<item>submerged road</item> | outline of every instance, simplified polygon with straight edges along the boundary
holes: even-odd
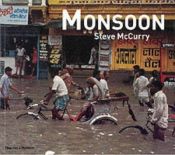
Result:
[[[128,125],[140,125],[144,126],[146,122],[147,111],[147,107],[140,107],[135,97],[134,97],[131,84],[123,84],[122,81],[126,79],[127,73],[111,73],[111,76],[109,80],[109,85],[111,92],[125,92],[130,98],[130,103],[138,121],[134,122],[128,113],[127,106],[124,106],[120,103],[116,103],[118,108],[117,110],[113,111],[113,115],[118,119],[118,125],[111,124],[91,126],[80,122],[76,123],[70,122],[66,116],[64,121],[55,121],[51,119],[51,112],[42,112],[50,119],[46,120],[35,120],[27,118],[16,120],[18,115],[27,111],[23,102],[24,101],[16,100],[10,101],[11,110],[4,111],[0,109],[0,154],[44,154],[47,150],[51,150],[59,154],[174,154],[175,150],[175,137],[171,137],[172,130],[175,123],[170,123],[166,135],[166,141],[164,142],[152,139],[152,134],[145,135],[141,135],[139,131],[135,129],[129,129],[120,134],[118,133],[120,129]],[[48,91],[48,86],[52,84],[52,80],[44,80],[38,81],[36,80],[14,79],[14,81],[21,89],[25,91],[27,95],[34,99],[33,103],[38,103]],[[76,114],[79,110],[84,102],[73,99],[68,108],[71,114]],[[77,72],[75,74],[74,80],[81,85],[85,87],[85,81],[89,73]],[[173,89],[166,89],[165,91],[168,97],[168,103],[173,104],[175,100]],[[21,97],[12,93],[13,98]],[[52,103],[50,103],[48,107],[52,108]]]

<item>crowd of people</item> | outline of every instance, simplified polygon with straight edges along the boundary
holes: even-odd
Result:
[[[140,106],[147,106],[152,109],[152,115],[150,118],[150,122],[154,125],[154,129],[153,138],[165,141],[165,131],[168,126],[168,109],[167,98],[163,90],[163,83],[159,79],[158,72],[154,70],[152,73],[152,77],[148,79],[145,75],[145,71],[136,65],[133,72],[133,87],[134,93],[137,99]],[[54,105],[52,109],[52,119],[56,120],[56,119],[60,120],[63,119],[59,112],[64,110],[70,100],[69,95],[72,86],[80,88],[79,84],[74,81],[72,77],[73,73],[73,69],[69,68],[64,68],[62,71],[58,70],[56,74],[53,79],[53,83],[50,91],[43,102],[47,105],[52,97],[55,96]],[[96,77],[91,77],[87,78],[86,82],[87,86],[86,89],[83,89],[82,98],[86,100],[86,102],[75,117],[69,118],[73,121],[78,121],[83,118],[87,120],[92,117],[93,113],[92,102],[100,99],[109,98],[110,94],[108,84],[109,72],[105,71],[100,71]],[[12,74],[12,70],[10,67],[6,67],[5,72],[0,81],[0,104],[1,108],[5,108],[8,104],[9,96],[9,90],[10,88],[20,94],[23,93],[16,88],[16,87],[11,84],[10,78]],[[21,61],[20,55],[18,60]]]
[[[168,125],[168,107],[167,98],[163,90],[164,85],[160,80],[158,72],[155,70],[152,71],[150,79],[149,79],[145,76],[145,72],[144,69],[142,69],[137,65],[133,67],[134,69],[134,74],[133,87],[134,93],[137,98],[140,105],[141,106],[147,105],[150,111],[152,111],[152,116],[149,118],[152,125],[154,125],[153,137],[154,139],[158,139],[164,141],[165,139],[165,130],[167,129]]]

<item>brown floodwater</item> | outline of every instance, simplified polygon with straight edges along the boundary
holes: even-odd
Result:
[[[169,123],[169,127],[166,133],[166,141],[162,142],[157,140],[153,140],[151,132],[147,135],[141,135],[137,129],[129,129],[120,134],[118,133],[120,129],[128,125],[140,125],[145,127],[147,112],[147,107],[140,107],[137,102],[137,101],[132,92],[132,85],[122,83],[122,80],[126,78],[127,73],[112,73],[109,82],[109,87],[112,92],[125,92],[130,98],[130,103],[138,121],[134,122],[128,113],[127,106],[123,106],[120,102],[113,104],[117,104],[118,109],[114,110],[112,114],[114,116],[118,119],[118,125],[108,124],[89,126],[91,125],[81,122],[70,122],[66,114],[63,121],[55,121],[51,119],[51,112],[43,112],[48,118],[48,120],[41,119],[39,120],[35,120],[27,117],[22,119],[16,119],[17,115],[27,112],[22,100],[11,100],[10,103],[11,110],[4,111],[0,110],[0,154],[44,154],[47,150],[51,150],[59,154],[174,154],[175,150],[175,137],[171,137],[172,130],[175,125],[175,123]],[[15,79],[14,81],[20,89],[25,91],[25,95],[29,96],[34,100],[33,103],[38,103],[48,91],[48,86],[52,84],[52,80],[41,80],[39,81],[35,80]],[[71,103],[68,107],[71,114],[75,115],[79,110],[85,101],[72,99]],[[84,86],[85,86],[85,80],[88,74],[80,72],[75,74],[74,80]],[[166,89],[166,93],[168,97],[168,103],[171,104],[175,101],[174,97],[174,93],[172,89]],[[22,97],[13,93],[10,95],[14,98],[18,98]],[[51,102],[48,106],[50,108],[53,106]],[[34,109],[29,111],[34,111]]]

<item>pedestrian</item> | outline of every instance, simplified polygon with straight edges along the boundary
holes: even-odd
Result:
[[[139,74],[140,66],[138,65],[134,65],[133,67],[133,71],[132,75],[133,79],[133,83],[137,78],[138,76],[139,78]]]
[[[148,86],[149,82],[147,76],[146,78],[144,69],[140,69],[138,75],[138,76],[134,82],[133,84],[135,96],[136,95],[138,98],[140,106],[144,106],[145,103],[149,108],[152,108],[152,106],[149,100],[149,91]]]
[[[151,76],[149,80],[149,85],[151,86],[154,81],[159,81],[160,79],[159,78],[159,74],[157,70],[153,70],[151,73]]]
[[[57,71],[57,75],[54,76],[52,88],[50,92],[49,94],[48,92],[46,99],[44,101],[45,104],[48,104],[53,95],[55,95],[55,99],[53,103],[54,105],[53,109],[52,110],[52,119],[57,119],[61,120],[63,119],[59,113],[59,111],[63,111],[65,108],[69,100],[68,91],[68,90],[64,81],[59,75],[58,77],[58,73]]]
[[[33,46],[32,60],[32,69],[31,76],[35,76],[36,75],[37,67],[37,63],[38,55],[37,50],[35,46]]]
[[[91,49],[90,59],[89,60],[88,64],[92,64],[90,65],[94,64],[93,65],[97,63],[98,59],[98,46],[93,46]]]
[[[10,78],[12,75],[12,68],[8,67],[6,67],[5,70],[5,72],[3,76],[1,77],[0,82],[0,108],[5,109],[5,108],[9,108],[9,103],[8,105],[9,97],[9,89],[11,89],[15,91],[19,94],[22,94],[23,92],[18,90],[12,83]]]
[[[24,49],[21,45],[19,45],[16,50],[17,54],[16,55],[16,74],[17,76],[19,71],[19,77],[23,76],[22,75],[22,71],[24,64],[24,60],[26,53],[25,47]]]
[[[102,71],[98,74],[101,74],[99,75],[100,79],[100,82],[103,90],[105,94],[105,97],[109,97],[110,96],[109,91],[109,87],[108,86],[107,79],[109,78],[108,74],[109,75],[107,71]]]
[[[71,68],[67,68],[69,67],[66,68],[59,72],[60,77],[63,79],[68,89],[69,92],[71,88],[73,86],[80,86],[75,82],[74,82],[72,77],[73,73],[73,69]]]
[[[158,81],[154,81],[152,84],[152,92],[154,92],[153,97],[154,102],[153,115],[152,115],[150,120],[151,122],[154,126],[153,137],[154,139],[158,139],[164,141],[165,141],[165,132],[168,126],[168,109],[167,98],[165,94],[162,89],[163,89],[164,85],[162,82]]]

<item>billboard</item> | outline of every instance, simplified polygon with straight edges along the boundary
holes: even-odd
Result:
[[[0,6],[0,24],[5,24],[20,25],[28,25],[28,16],[29,10],[28,6],[6,6],[2,5],[4,6]]]

